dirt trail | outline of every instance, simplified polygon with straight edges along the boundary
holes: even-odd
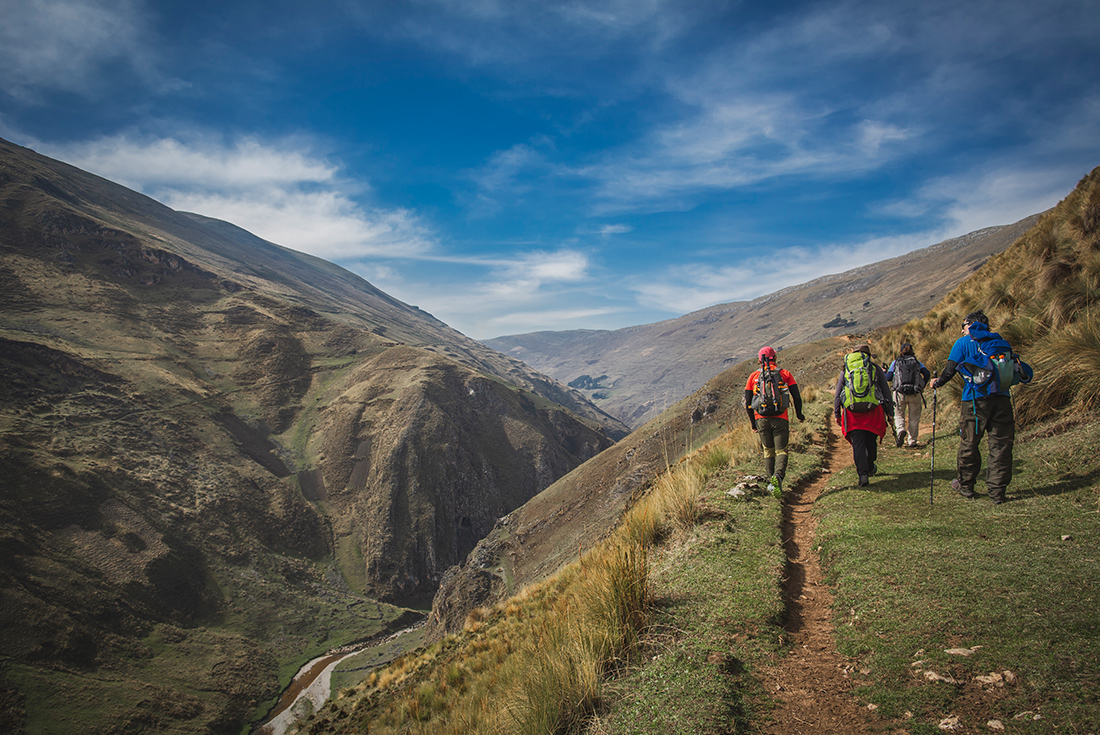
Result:
[[[793,648],[764,679],[769,692],[782,703],[772,714],[773,720],[764,732],[770,735],[814,734],[829,733],[844,735],[869,732],[867,712],[850,693],[855,683],[846,675],[851,663],[837,651],[832,620],[832,594],[824,582],[819,557],[815,548],[816,521],[812,512],[813,504],[822,492],[830,475],[853,462],[849,447],[830,417],[826,445],[825,472],[808,486],[792,488],[783,511],[783,537],[788,559],[788,577],[784,585],[788,611],[787,631],[793,640]]]

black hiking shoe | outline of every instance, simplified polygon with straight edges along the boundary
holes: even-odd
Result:
[[[900,449],[903,445],[907,437],[907,432],[903,430],[898,432],[896,438],[896,446]]]
[[[973,498],[975,494],[972,490],[967,489],[962,486],[958,478],[953,478],[950,484],[952,488],[965,498]]]
[[[869,485],[869,479],[867,475],[859,475],[858,483],[859,487],[865,487]]]
[[[875,462],[872,462],[870,466],[869,477],[873,477],[877,475],[877,466]]]

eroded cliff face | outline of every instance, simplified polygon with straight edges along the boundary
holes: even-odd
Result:
[[[612,444],[606,435],[556,407],[537,408],[532,396],[419,350],[395,348],[362,363],[347,379],[346,388],[329,406],[317,429],[318,455],[327,501],[333,507],[338,548],[355,547],[341,555],[342,565],[362,565],[349,576],[366,578],[371,594],[388,600],[423,601],[435,592],[443,571],[464,557],[501,516],[513,510],[563,474]]]

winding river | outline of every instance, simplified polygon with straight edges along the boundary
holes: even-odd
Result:
[[[385,665],[407,651],[409,647],[404,639],[422,631],[419,625],[400,630],[381,641],[366,642],[338,649],[311,660],[301,667],[287,688],[283,691],[268,717],[251,731],[257,735],[284,735],[301,718],[322,708],[331,695],[332,676],[340,664],[346,660],[374,649],[375,655],[368,666],[355,667],[356,669],[369,670]]]

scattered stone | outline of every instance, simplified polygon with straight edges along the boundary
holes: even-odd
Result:
[[[926,679],[930,681],[939,681],[951,684],[959,684],[958,681],[950,677],[944,676],[930,670],[927,670],[922,673]]]
[[[947,731],[963,730],[963,726],[958,716],[953,715],[942,720],[938,725],[939,729]]]
[[[912,719],[914,716],[912,712],[907,710],[904,714],[904,718],[907,719]]]
[[[1032,711],[1023,711],[1014,716],[1013,720],[1037,720],[1041,719],[1041,715],[1038,714]]]
[[[945,653],[952,655],[969,656],[973,654],[983,646],[974,646],[970,648],[957,648],[945,649]]]
[[[921,659],[911,664],[911,667],[916,668],[922,666],[924,666],[922,665],[928,661],[925,659]]]
[[[976,676],[975,681],[981,684],[992,686],[1004,686],[1004,676],[996,672],[991,672],[991,674],[984,676]]]
[[[727,491],[727,496],[728,495],[738,500],[742,500],[748,497],[750,495],[745,490],[740,487],[735,487]]]
[[[1009,670],[1004,670],[1002,673],[1005,683],[1009,685],[1014,685],[1017,681],[1017,677],[1015,673]]]
[[[866,708],[871,711],[874,711],[878,709],[878,705],[873,703],[869,703]]]
[[[1004,724],[998,720],[991,720],[987,722],[987,727],[992,730],[1001,731],[1005,730]]]
[[[1064,542],[1072,540],[1073,536],[1066,534],[1068,535],[1062,535],[1060,539]]]

